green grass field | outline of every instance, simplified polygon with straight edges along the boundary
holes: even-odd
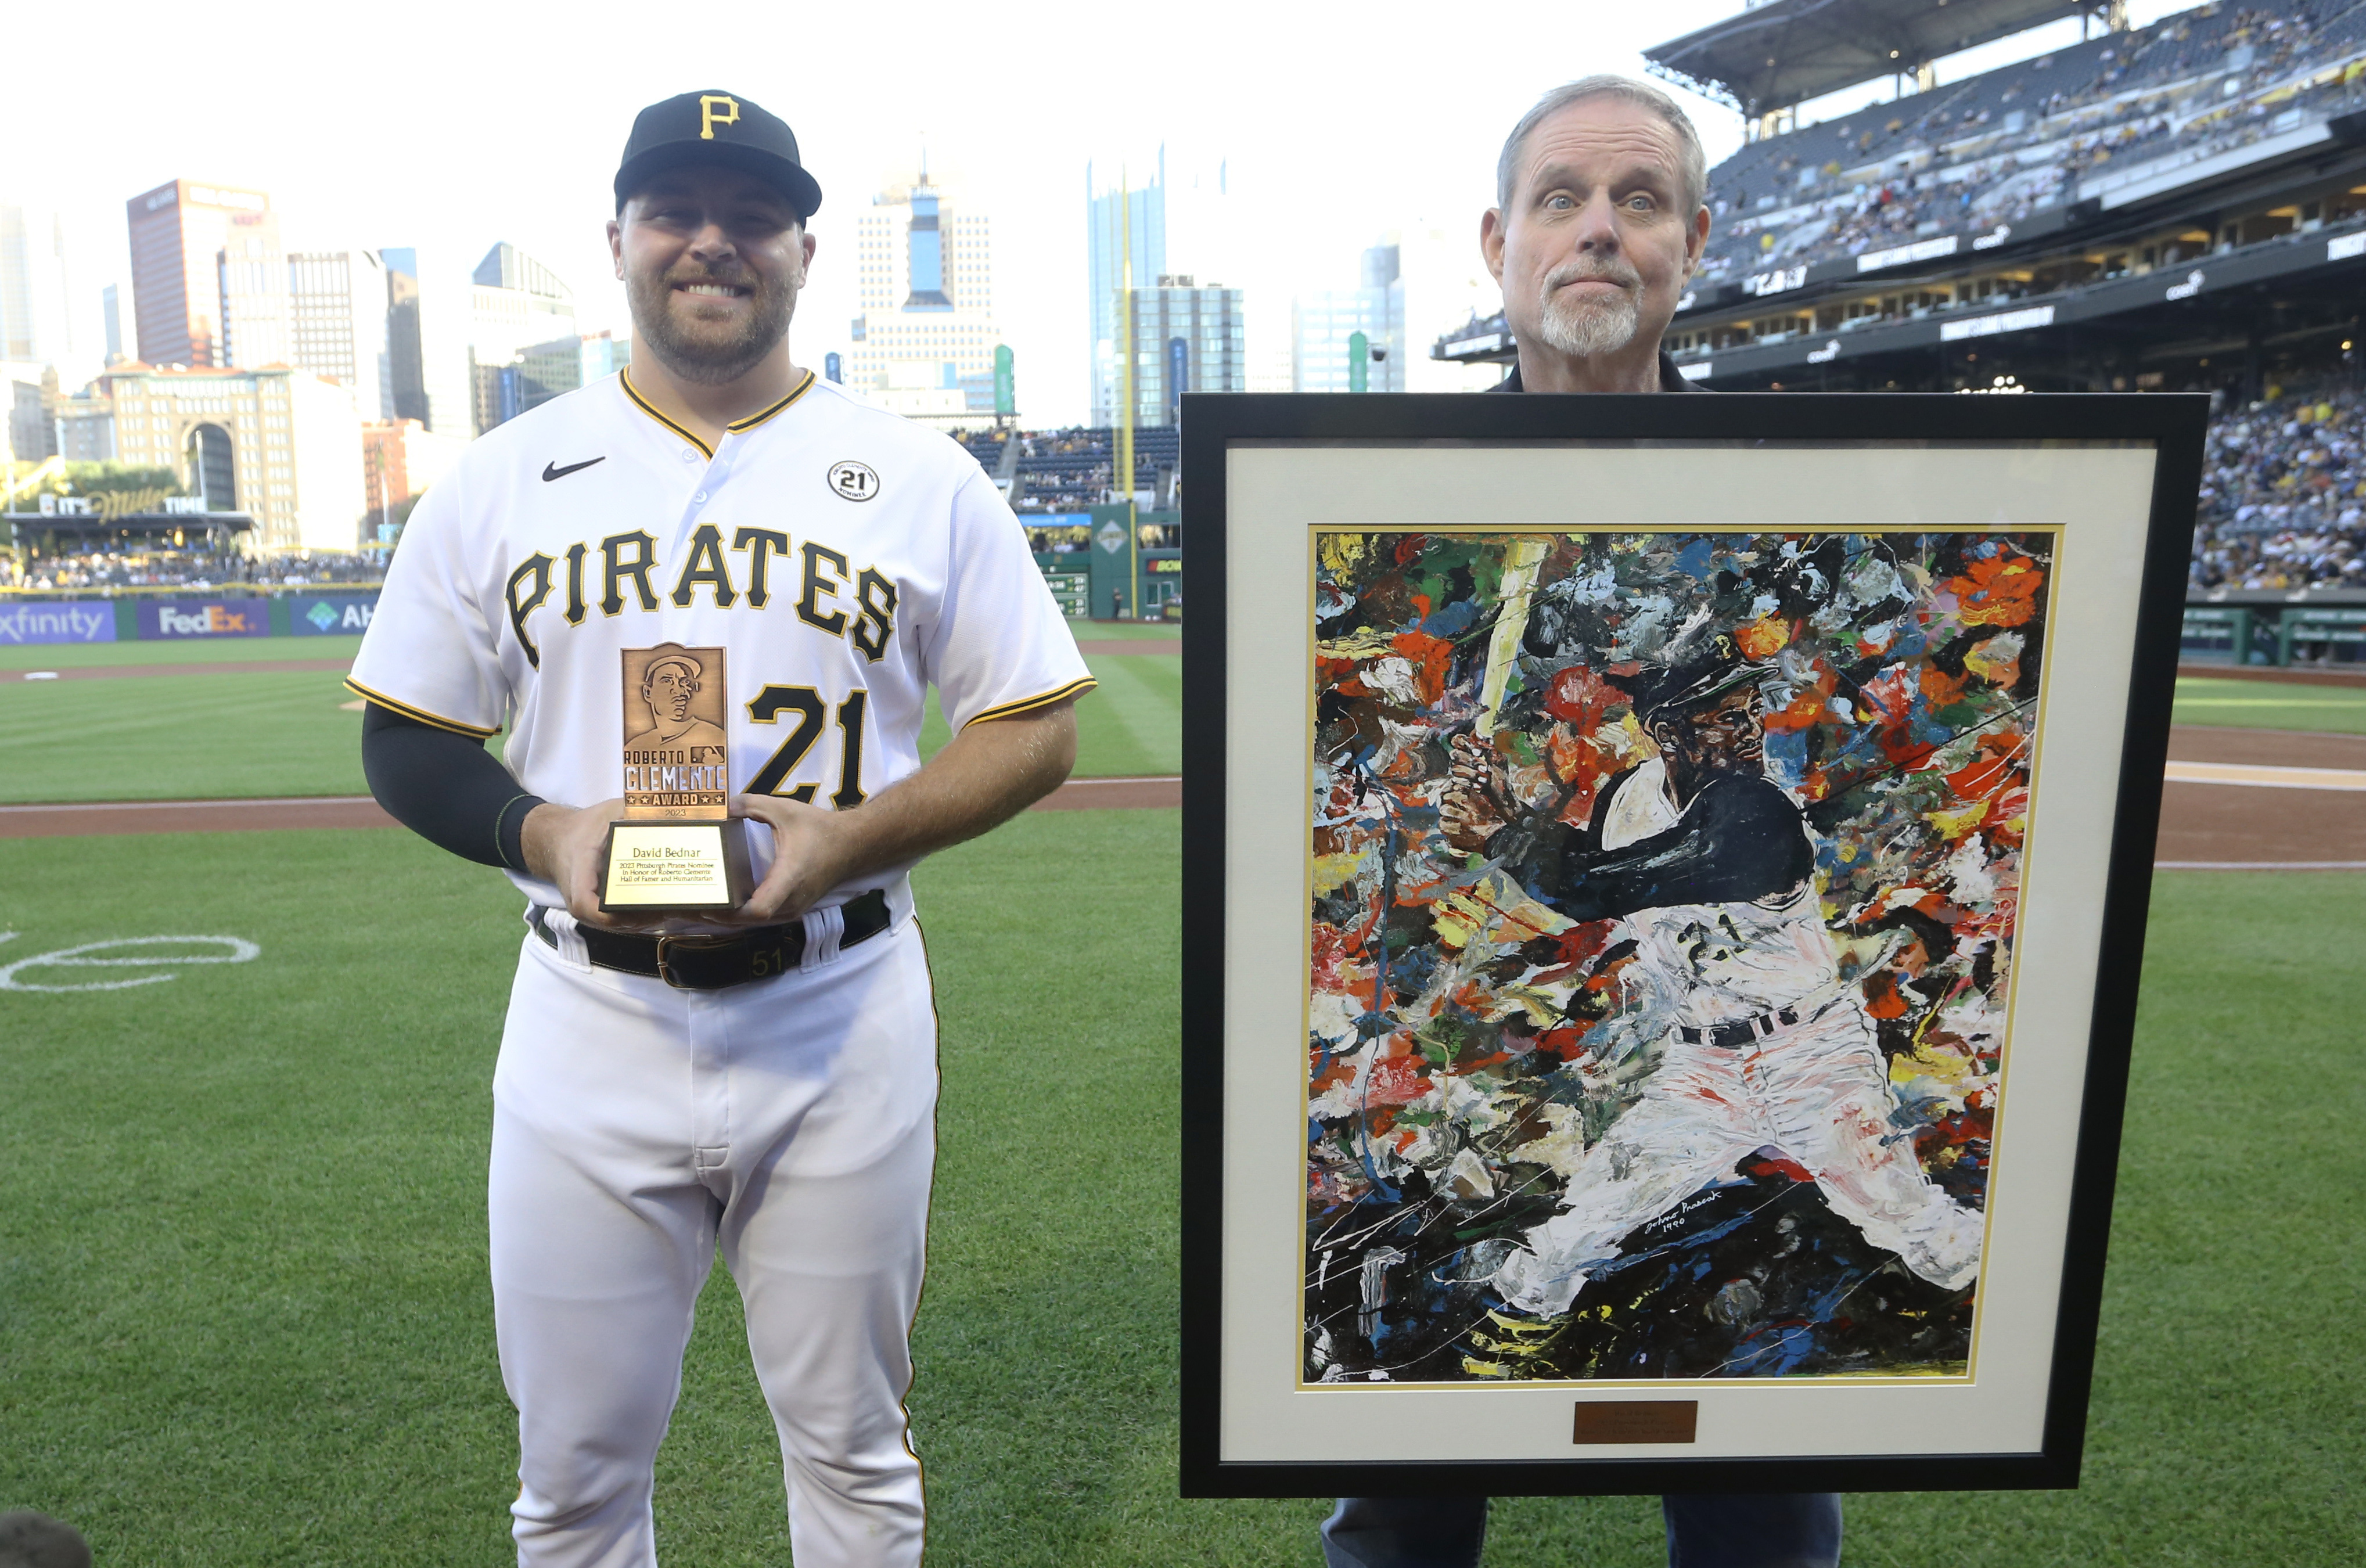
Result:
[[[262,949],[254,962],[181,967],[173,981],[83,994],[0,990],[0,1509],[37,1506],[81,1524],[105,1564],[503,1563],[514,1458],[484,1282],[482,1192],[491,1062],[519,927],[507,883],[396,831],[0,840],[0,965],[88,941],[174,933],[240,936]],[[932,861],[918,874],[944,1022],[941,1151],[913,1410],[930,1488],[932,1565],[1313,1564],[1320,1503],[1189,1503],[1174,1497],[1177,830],[1175,812],[1037,813]],[[1887,1568],[2352,1563],[2366,1559],[2366,1509],[2358,1494],[2366,1368],[2356,1217],[2366,1194],[2349,1134],[2365,1109],[2349,996],[2366,877],[2180,874],[2159,878],[2083,1488],[2075,1494],[1913,1494],[1851,1498],[1848,1562]],[[0,684],[8,800],[360,793],[356,728],[333,674],[296,671]],[[660,1532],[670,1562],[728,1565],[785,1561],[776,1447],[747,1365],[736,1296],[719,1272],[707,1292],[661,1474]],[[1664,1560],[1653,1501],[1503,1501],[1488,1568],[1643,1568]],[[1093,656],[1103,688],[1080,707],[1085,773],[1176,773],[1179,660]],[[2180,721],[2366,731],[2366,693],[2207,680],[2180,682]],[[0,669],[341,656],[349,639],[0,651]],[[19,976],[42,985],[132,978],[148,971],[42,968]],[[1165,627],[1091,626],[1085,637],[1171,636]]]
[[[1082,640],[1110,638],[1173,639],[1180,637],[1180,623],[1110,621],[1074,621],[1069,624],[1076,637]]]
[[[498,1382],[481,1249],[488,1083],[518,926],[506,884],[395,831],[0,840],[7,962],[109,937],[186,933],[245,937],[261,955],[118,991],[0,996],[0,1508],[35,1506],[80,1523],[105,1564],[409,1564],[506,1562],[513,1422]],[[1174,1496],[1177,823],[1174,812],[1036,814],[929,863],[918,877],[944,1022],[941,1159],[913,1411],[931,1495],[931,1563],[952,1565],[1313,1564],[1319,1503],[1185,1503]],[[2083,1489],[2074,1494],[1915,1494],[1851,1498],[1849,1562],[1905,1567],[2350,1564],[2366,1555],[2359,1491],[2366,1359],[2351,1129],[2364,1113],[2349,991],[2366,878],[2183,874],[2159,883]],[[678,1419],[661,1461],[660,1534],[671,1562],[726,1565],[784,1562],[776,1448],[746,1363],[736,1297],[719,1270],[704,1299]],[[1662,1560],[1654,1504],[1626,1498],[1499,1504],[1490,1568],[1648,1565]],[[48,967],[21,980],[72,985],[146,972]]]

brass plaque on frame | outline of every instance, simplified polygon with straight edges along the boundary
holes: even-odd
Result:
[[[1572,1442],[1578,1444],[1690,1444],[1696,1440],[1698,1402],[1692,1400],[1646,1400],[1639,1401],[1579,1402],[1575,1406]]]

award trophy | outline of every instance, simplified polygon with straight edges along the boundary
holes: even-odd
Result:
[[[622,651],[624,817],[611,825],[600,888],[603,911],[641,914],[701,913],[734,909],[751,891],[745,821],[728,817],[725,649],[668,645]]]

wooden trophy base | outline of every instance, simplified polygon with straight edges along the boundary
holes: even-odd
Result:
[[[612,822],[600,880],[600,908],[604,912],[646,914],[709,913],[738,908],[752,889],[744,818],[677,820],[638,818]]]

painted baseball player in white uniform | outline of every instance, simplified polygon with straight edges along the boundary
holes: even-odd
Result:
[[[1449,842],[1484,845],[1560,913],[1578,919],[1624,919],[1637,944],[1629,990],[1669,1022],[1664,1055],[1639,1097],[1587,1152],[1561,1195],[1560,1213],[1534,1229],[1494,1275],[1498,1292],[1515,1310],[1545,1316],[1568,1311],[1592,1269],[1616,1256],[1622,1239],[1769,1145],[1809,1171],[1831,1207],[1932,1283],[1956,1289],[1977,1273],[1983,1218],[1954,1202],[1920,1170],[1911,1140],[1889,1121],[1895,1106],[1875,1033],[1841,967],[1815,884],[1815,849],[1797,804],[1763,774],[1759,676],[1727,649],[1664,670],[1636,704],[1661,753],[1605,786],[1587,830],[1523,820],[1492,753],[1459,739],[1443,817]]]
[[[800,1568],[917,1563],[923,1499],[904,1411],[932,1161],[936,1034],[930,984],[906,873],[930,851],[987,829],[1057,785],[1074,759],[1073,699],[1093,684],[1012,514],[955,443],[862,404],[790,361],[786,327],[816,243],[804,227],[820,199],[785,125],[742,97],[688,94],[640,115],[617,176],[612,242],[635,321],[632,369],[527,412],[482,437],[411,517],[351,680],[367,701],[364,761],[388,808],[440,844],[505,867],[529,901],[529,923],[495,1074],[489,1235],[503,1380],[519,1411],[522,1491],[513,1511],[521,1563],[636,1568],[654,1563],[650,1468],[676,1395],[693,1303],[718,1250],[743,1294],[751,1353],[783,1447],[792,1547]],[[760,880],[747,904],[716,919],[640,924],[600,914],[594,875],[621,783],[620,739],[652,715],[622,711],[621,652],[667,643],[724,649],[729,774]],[[930,683],[956,737],[924,767],[916,750]],[[479,744],[506,723],[506,773]]]

